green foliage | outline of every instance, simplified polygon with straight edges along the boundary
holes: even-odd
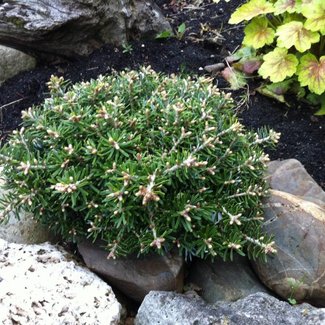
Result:
[[[123,43],[125,44],[122,44],[122,53],[126,53],[128,54],[132,53],[133,49],[132,45],[127,43]]]
[[[263,153],[262,148],[277,141],[279,135],[272,131],[261,130],[258,134],[245,131],[232,112],[232,101],[213,86],[210,79],[169,76],[160,75],[149,68],[142,68],[139,72],[129,71],[70,86],[61,78],[52,77],[48,84],[51,94],[42,105],[23,112],[23,127],[14,133],[0,151],[0,160],[4,166],[3,175],[6,182],[7,193],[2,200],[2,220],[6,219],[9,212],[21,209],[33,212],[36,219],[69,240],[87,235],[92,240],[101,239],[106,243],[110,258],[135,252],[141,254],[156,251],[162,254],[176,246],[185,257],[195,256],[204,257],[220,255],[228,259],[235,252],[242,254],[247,253],[253,257],[274,251],[271,239],[260,234],[261,216],[261,199],[266,192],[266,183],[262,176],[268,156]]]
[[[178,40],[182,40],[186,31],[186,27],[185,23],[183,23],[178,26],[178,27],[175,34],[170,30],[167,30],[160,33],[156,36],[156,39],[166,39],[174,37],[178,39]]]
[[[295,295],[300,288],[304,286],[304,284],[303,279],[299,280],[292,278],[287,278],[287,281],[290,288],[290,295],[287,300],[291,305],[295,305],[297,304],[297,300],[293,297],[295,297]]]
[[[305,97],[308,101],[308,94],[322,95],[325,91],[325,0],[250,0],[235,11],[231,17],[229,22],[233,24],[239,23],[243,21],[247,24],[244,31],[245,35],[243,42],[244,46],[256,49],[256,56],[263,56],[263,62],[258,72],[264,79],[268,79],[274,83],[282,82],[290,80],[294,89],[300,94],[303,92],[298,88],[307,87],[308,89],[305,93]],[[324,113],[324,108],[317,113],[320,114]]]

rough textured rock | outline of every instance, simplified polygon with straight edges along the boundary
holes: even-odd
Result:
[[[313,202],[324,207],[325,207],[325,193],[322,189],[313,179],[307,172],[302,164],[298,160],[294,159],[288,159],[281,161],[271,161],[268,165],[269,182],[272,189],[281,191],[289,193],[298,196],[302,198]]]
[[[7,224],[0,224],[0,238],[5,240],[9,242],[23,244],[34,244],[43,243],[49,241],[53,243],[59,242],[59,238],[49,231],[49,229],[36,222],[32,217],[32,215],[24,212],[20,212],[20,218],[19,220],[13,217],[12,216]]]
[[[42,325],[47,324],[51,325],[58,324],[119,324],[121,308],[109,286],[86,268],[79,266],[61,249],[46,243],[41,245],[25,245],[15,244],[0,240],[0,275],[2,279],[0,283],[0,324],[29,324]]]
[[[0,43],[20,49],[37,53],[61,55],[71,57],[88,54],[105,43],[123,44],[130,38],[152,36],[171,27],[152,0],[116,0],[112,1],[96,0],[45,0],[41,1],[19,0],[0,1]]]
[[[148,293],[152,290],[162,290],[167,291],[172,290],[181,291],[183,287],[183,271],[184,263],[182,257],[179,256],[165,257],[154,255],[138,258],[135,256],[131,257],[114,259],[107,259],[108,253],[102,248],[87,241],[83,241],[78,244],[78,248],[86,264],[90,269],[99,274],[113,286],[117,288],[127,296],[136,301],[141,302]]]
[[[36,59],[22,52],[12,48],[0,45],[0,85],[6,80],[12,77],[21,72],[26,70],[33,69],[36,65]]]
[[[9,219],[8,223],[4,224],[0,224],[0,238],[10,242],[22,244],[34,244],[43,243],[49,241],[55,243],[59,241],[59,238],[49,231],[49,229],[36,222],[31,214],[20,211],[19,216],[19,220],[12,215]],[[5,191],[2,187],[4,185],[4,181],[1,177],[2,169],[0,166],[0,199],[4,195]]]
[[[265,232],[274,235],[274,239],[276,243],[277,254],[268,258],[267,264],[260,261],[252,262],[258,275],[263,283],[273,291],[284,298],[292,297],[299,301],[305,301],[318,306],[325,306],[325,210],[314,203],[284,192],[271,190],[271,195],[266,201],[264,207],[264,213],[265,221],[263,227]]]
[[[234,256],[234,260],[231,262],[225,262],[220,258],[216,259],[214,262],[196,259],[191,265],[189,270],[188,281],[193,283],[201,289],[200,295],[208,302],[213,303],[219,301],[235,301],[256,292],[267,292],[267,290],[261,283],[257,276],[255,275],[247,258],[239,256]]]
[[[317,309],[307,304],[296,306],[292,306],[264,293],[257,293],[232,303],[220,303],[212,305],[206,303],[200,298],[192,298],[179,294],[167,292],[161,292],[151,291],[145,298],[136,316],[135,325],[222,325],[274,325],[323,325],[325,321],[325,309]]]

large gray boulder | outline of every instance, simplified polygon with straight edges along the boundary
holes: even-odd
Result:
[[[12,48],[0,45],[0,85],[6,80],[10,78],[23,71],[33,69],[36,65],[36,59],[22,52]]]
[[[273,161],[269,162],[268,167],[268,178],[270,186],[272,189],[289,193],[315,203],[321,206],[325,207],[325,192],[314,180],[308,173],[302,164],[298,160],[294,159],[288,159],[286,160],[278,161]]]
[[[257,292],[268,292],[267,288],[263,285],[253,271],[247,258],[235,254],[233,261],[223,261],[222,258],[218,258],[212,261],[196,259],[189,268],[187,280],[200,289],[200,294],[204,300],[210,303],[214,303],[218,301],[235,301]]]
[[[112,1],[98,0],[45,0],[41,1],[19,0],[8,0],[0,2],[0,43],[26,51],[41,54],[45,57],[51,54],[70,57],[89,54],[95,49],[106,43],[111,43],[120,45],[132,38],[140,37],[151,37],[171,27],[152,0],[116,0]]]
[[[98,277],[87,269],[76,264],[69,255],[60,248],[49,244],[35,245],[24,245],[9,243],[0,239],[0,324],[31,324],[35,325],[78,324],[116,325],[120,323],[121,311],[121,306],[116,299],[110,287]]]
[[[183,289],[184,274],[184,260],[180,255],[162,256],[153,254],[138,258],[136,255],[123,258],[111,259],[107,259],[108,252],[101,248],[100,244],[94,244],[85,240],[78,243],[78,249],[84,260],[88,268],[100,275],[111,285],[118,289],[130,298],[136,301],[141,302],[144,298],[151,290],[176,291],[180,291]]]
[[[270,197],[266,199],[264,206],[264,216],[263,231],[270,235],[274,235],[274,239],[276,244],[277,254],[268,258],[268,262],[258,261],[252,262],[258,275],[263,283],[273,291],[283,298],[294,298],[298,301],[305,301],[325,308],[325,209],[312,202],[282,191],[270,190]]]
[[[200,298],[192,298],[184,295],[168,292],[163,292],[151,291],[145,298],[139,309],[138,313],[135,320],[135,325],[222,325],[293,325],[324,325],[325,321],[325,309],[317,309],[307,304],[296,306],[292,306],[273,297],[265,293],[257,293],[232,303],[219,303],[212,305],[205,302]]]

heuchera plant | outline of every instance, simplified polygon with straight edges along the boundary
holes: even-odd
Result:
[[[237,9],[231,16],[229,24],[248,22],[244,30],[245,36],[243,42],[244,46],[253,48],[250,60],[254,57],[261,60],[261,65],[257,66],[259,75],[276,85],[266,89],[279,95],[290,88],[295,90],[299,97],[304,97],[315,103],[323,105],[318,114],[325,114],[325,7],[325,0],[251,0]],[[244,57],[242,63],[248,58]],[[302,88],[307,86],[307,90]]]
[[[145,254],[153,250],[162,254],[174,248],[185,256],[205,257],[219,255],[225,258],[231,257],[234,252],[241,254],[248,253],[254,257],[274,251],[272,239],[261,234],[261,200],[267,189],[264,173],[265,165],[268,159],[261,148],[277,141],[278,135],[272,131],[262,130],[258,133],[246,132],[233,113],[233,104],[230,98],[213,86],[210,79],[200,78],[194,80],[173,75],[169,77],[159,74],[148,68],[137,71],[124,72],[67,87],[63,78],[53,77],[49,83],[51,95],[40,107],[31,108],[23,113],[23,127],[14,133],[0,151],[0,155],[7,192],[2,199],[0,219],[6,219],[9,212],[23,209],[33,213],[35,219],[51,228],[65,238],[76,239],[87,236],[92,240],[100,239],[106,246],[109,258],[132,253]]]

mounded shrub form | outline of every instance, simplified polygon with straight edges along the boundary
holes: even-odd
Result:
[[[268,192],[263,174],[268,157],[263,152],[263,146],[276,143],[279,135],[272,131],[262,130],[258,133],[245,131],[233,112],[234,105],[229,96],[222,93],[213,85],[210,79],[161,75],[148,68],[143,68],[139,71],[128,71],[69,86],[62,78],[52,77],[49,83],[50,95],[43,104],[23,112],[23,127],[15,132],[1,150],[0,159],[4,167],[3,173],[8,191],[2,200],[2,220],[6,220],[10,211],[17,212],[22,209],[32,212],[37,220],[69,240],[87,236],[92,240],[100,240],[108,250],[108,259],[133,253],[144,254],[154,251],[163,254],[176,247],[187,258],[194,256],[205,258],[220,255],[228,259],[235,252],[253,257],[261,256],[274,251],[272,239],[261,234],[261,198]]]

